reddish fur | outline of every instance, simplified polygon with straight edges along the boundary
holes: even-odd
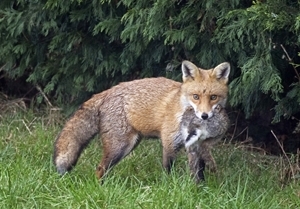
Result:
[[[90,100],[86,101],[78,111],[69,120],[57,138],[55,143],[54,160],[58,172],[62,174],[69,170],[75,165],[82,150],[89,142],[93,135],[100,133],[103,146],[103,156],[96,172],[97,177],[100,178],[105,174],[107,170],[128,154],[137,144],[139,135],[161,137],[163,148],[163,164],[166,169],[170,169],[170,165],[175,157],[176,151],[174,145],[174,139],[179,131],[179,126],[182,115],[187,106],[186,102],[193,102],[201,112],[210,110],[214,104],[226,100],[227,94],[227,80],[216,78],[216,73],[213,69],[209,70],[205,70],[199,69],[191,63],[186,61],[183,65],[183,71],[188,70],[189,75],[184,74],[183,79],[183,83],[176,82],[172,80],[164,78],[150,78],[121,83],[120,84],[93,96]],[[220,95],[216,101],[207,100],[210,94],[216,94]],[[197,101],[194,100],[192,95],[195,93],[201,95],[201,99]]]

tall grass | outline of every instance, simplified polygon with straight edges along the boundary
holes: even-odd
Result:
[[[238,208],[248,209],[259,208],[300,208],[300,189],[299,182],[293,181],[282,183],[282,172],[287,163],[281,157],[270,157],[242,149],[237,146],[221,144],[215,148],[214,153],[219,169],[217,174],[206,173],[206,181],[197,186],[189,175],[185,152],[180,153],[171,174],[165,174],[161,164],[161,146],[159,140],[145,140],[128,156],[117,165],[106,177],[102,183],[98,182],[94,174],[95,168],[101,157],[101,144],[98,140],[94,140],[82,155],[73,171],[61,177],[56,172],[52,162],[53,142],[62,125],[56,124],[46,116],[39,116],[30,112],[10,114],[0,116],[0,208],[125,208],[173,209],[180,208],[227,208],[231,209]]]

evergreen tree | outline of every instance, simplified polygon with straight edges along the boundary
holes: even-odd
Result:
[[[41,86],[54,102],[70,104],[79,104],[93,93],[106,89],[122,81],[145,77],[166,76],[176,80],[180,79],[180,64],[182,60],[187,59],[204,68],[209,68],[228,60],[232,65],[230,98],[229,102],[232,106],[243,109],[248,117],[258,110],[274,110],[274,122],[279,122],[282,116],[288,117],[299,113],[300,95],[298,63],[300,17],[298,1],[292,0],[241,1],[233,0],[226,1],[162,0],[148,1],[144,0],[136,1],[131,0],[117,1],[104,0],[100,1],[91,1],[77,0],[68,2],[55,0],[27,0],[9,1],[5,0],[0,2],[0,62],[6,77],[16,78],[24,75],[31,84]]]
[[[230,57],[235,58],[234,62],[240,69],[231,83],[231,105],[236,106],[240,105],[248,116],[258,108],[262,110],[269,110],[275,106],[276,113],[274,121],[279,122],[281,116],[289,117],[293,114],[299,112],[299,85],[300,79],[297,67],[293,62],[299,62],[298,52],[299,48],[299,27],[299,4],[295,1],[273,1],[256,1],[249,7],[245,9],[237,9],[230,11],[225,15],[218,19],[218,29],[215,34],[214,40],[224,47],[224,52]],[[293,57],[294,61],[290,58]]]

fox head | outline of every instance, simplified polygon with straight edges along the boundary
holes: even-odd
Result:
[[[226,62],[220,64],[212,69],[206,70],[199,68],[194,64],[188,61],[183,61],[182,66],[182,73],[183,83],[181,87],[181,101],[184,107],[191,106],[194,108],[195,113],[198,118],[205,120],[213,116],[215,108],[219,105],[225,107],[228,91],[228,78],[230,71],[230,64]]]

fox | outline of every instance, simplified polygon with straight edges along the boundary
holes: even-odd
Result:
[[[182,78],[182,82],[178,82],[164,77],[146,78],[123,82],[104,91],[94,95],[80,106],[78,110],[69,118],[55,140],[54,145],[53,161],[57,172],[62,175],[70,171],[76,164],[81,153],[95,135],[99,134],[102,144],[102,157],[96,169],[96,177],[100,180],[118,163],[132,151],[139,143],[143,137],[153,137],[161,139],[162,151],[162,165],[167,172],[170,172],[177,154],[180,149],[177,142],[183,139],[179,137],[181,130],[180,125],[184,113],[188,107],[192,107],[196,117],[207,120],[213,117],[215,107],[219,105],[225,107],[228,91],[228,79],[230,71],[230,64],[227,62],[222,63],[213,68],[206,70],[198,67],[192,62],[186,60],[181,63]],[[200,172],[197,177],[201,178]]]
[[[181,126],[180,124],[181,129],[179,138],[184,141],[180,142],[183,144],[188,154],[189,165],[192,175],[197,182],[204,180],[204,170],[207,165],[211,172],[216,172],[217,168],[216,163],[211,153],[211,148],[221,140],[224,136],[228,129],[230,125],[230,121],[225,108],[218,104],[214,109],[214,116],[208,119],[204,120],[196,116],[192,107],[187,108],[182,117]]]

